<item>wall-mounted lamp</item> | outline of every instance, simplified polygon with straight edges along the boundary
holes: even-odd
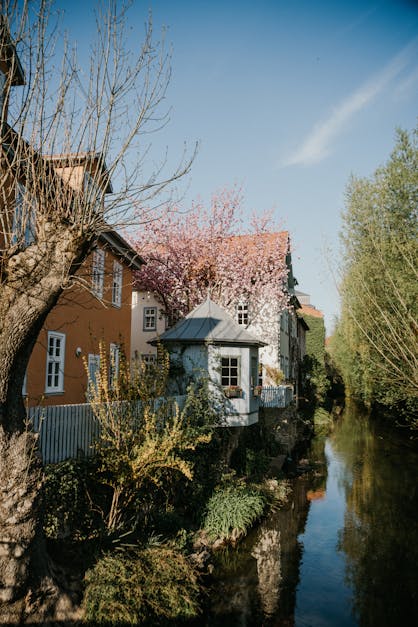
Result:
[[[75,351],[75,354],[78,359],[81,356],[82,352],[82,351],[81,347],[77,347]]]

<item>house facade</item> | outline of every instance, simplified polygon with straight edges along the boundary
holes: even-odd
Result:
[[[131,350],[130,352],[132,360],[146,363],[155,362],[157,354],[157,348],[149,343],[156,335],[160,336],[166,331],[168,327],[162,304],[155,295],[148,291],[134,288],[132,292],[131,340]]]
[[[8,95],[11,87],[20,86],[24,84],[25,80],[24,73],[14,45],[11,40],[6,20],[4,16],[0,15],[0,105],[0,112],[2,112],[2,119],[4,123],[7,119],[8,113]]]
[[[80,283],[76,282],[69,290],[64,292],[48,316],[39,335],[29,362],[23,391],[29,406],[86,403],[89,377],[93,381],[100,364],[100,348],[105,351],[108,363],[112,364],[110,377],[117,374],[121,354],[130,355],[132,285],[134,270],[140,268],[141,260],[126,242],[114,230],[100,235],[96,248],[89,256],[79,270]]]
[[[117,370],[122,350],[130,355],[131,309],[133,272],[141,267],[142,259],[120,235],[106,226],[102,218],[105,195],[113,191],[103,156],[95,153],[82,153],[58,155],[41,155],[7,124],[8,97],[11,89],[24,84],[24,75],[4,19],[0,15],[0,103],[2,107],[2,134],[0,175],[2,179],[0,238],[0,270],[4,254],[28,252],[37,239],[37,229],[44,228],[38,208],[39,199],[48,199],[52,210],[88,212],[99,216],[100,231],[94,242],[86,242],[86,249],[92,250],[83,263],[78,265],[70,281],[63,277],[65,288],[57,303],[48,315],[38,337],[29,361],[22,390],[28,406],[74,404],[85,403],[89,376],[93,379],[99,365],[99,347],[101,343],[108,359],[113,365],[113,376]],[[17,164],[12,160],[16,147],[20,158]],[[29,176],[34,182],[28,192],[26,186]]]
[[[282,258],[282,263],[287,271],[283,289],[287,297],[287,304],[267,302],[251,302],[251,299],[239,294],[236,300],[227,310],[238,325],[263,341],[264,345],[260,347],[259,370],[259,385],[274,386],[284,381],[293,386],[296,396],[299,388],[299,365],[304,355],[303,329],[298,322],[297,312],[300,305],[295,293],[296,280],[293,273],[289,234],[287,231],[266,234],[263,244],[265,254],[279,254]],[[153,331],[161,336],[168,326],[164,313],[164,306],[156,295],[139,288],[134,292],[132,311],[132,359],[155,360],[156,348],[149,345],[149,338]],[[253,246],[251,235],[237,236],[242,251],[243,238],[246,246]],[[233,250],[235,237],[229,239],[228,244]],[[150,327],[152,317],[152,332]]]
[[[238,325],[225,310],[208,298],[173,327],[151,342],[155,345],[158,341],[169,350],[172,375],[169,382],[172,394],[184,394],[190,381],[207,380],[210,392],[220,420],[219,426],[239,427],[248,426],[257,422],[259,409],[258,370],[259,366],[258,353],[263,342]]]

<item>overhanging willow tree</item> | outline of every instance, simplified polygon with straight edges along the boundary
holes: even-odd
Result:
[[[43,0],[32,2],[8,0],[2,2],[0,29],[1,144],[0,163],[0,515],[0,601],[11,604],[15,599],[22,599],[35,571],[41,573],[38,524],[39,467],[34,454],[35,438],[24,429],[26,416],[21,393],[28,360],[43,323],[62,292],[81,279],[76,273],[103,231],[136,223],[139,207],[149,207],[144,219],[151,219],[161,205],[161,194],[169,189],[170,184],[188,171],[193,158],[183,154],[173,172],[165,177],[166,159],[148,175],[146,169],[147,135],[164,125],[167,116],[158,114],[170,77],[170,58],[162,42],[154,43],[151,19],[147,21],[137,51],[127,48],[126,26],[128,18],[127,9],[111,0],[96,16],[97,31],[90,52],[90,66],[84,71],[78,64],[74,49],[62,40],[50,3]],[[80,163],[93,158],[96,166],[80,179]],[[117,191],[111,193],[110,178],[116,182]],[[23,600],[19,608],[16,612],[24,612]]]
[[[414,413],[418,406],[418,182],[418,128],[411,133],[399,130],[396,145],[387,163],[377,171],[371,179],[353,179],[348,187],[347,204],[343,226],[344,263],[341,282],[342,314],[337,330],[338,344],[335,348],[335,354],[342,370],[346,384],[351,393],[371,403],[376,402],[386,406],[406,410],[407,419],[417,427],[418,422]]]

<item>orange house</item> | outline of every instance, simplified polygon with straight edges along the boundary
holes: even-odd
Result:
[[[99,346],[102,341],[113,367],[111,376],[115,375],[122,351],[130,356],[131,328],[132,272],[140,268],[143,261],[124,239],[110,228],[98,235],[96,247],[76,273],[74,285],[63,293],[54,309],[50,312],[40,333],[28,364],[23,390],[28,406],[85,403],[89,378],[84,363],[86,362],[90,378],[94,379],[99,363]],[[24,84],[24,74],[4,20],[0,15],[0,109],[3,121],[1,154],[7,153],[8,145],[5,141],[22,141],[28,159],[41,164],[38,173],[42,173],[43,169],[54,172],[58,180],[64,181],[64,187],[57,186],[61,193],[71,188],[85,197],[97,198],[96,211],[103,210],[104,195],[113,191],[102,155],[94,153],[42,156],[38,154],[7,125],[7,111],[9,88]],[[0,234],[0,254],[6,242],[10,243],[14,235],[21,240],[19,245],[30,246],[36,237],[31,219],[23,223],[21,216],[25,187],[25,175],[9,171],[8,161],[5,157],[2,161],[2,187],[7,196],[5,205],[1,198],[2,220]],[[36,223],[36,198],[33,198],[33,219]]]
[[[57,304],[47,317],[30,358],[23,392],[27,399],[28,406],[45,405],[77,404],[86,402],[88,378],[94,379],[100,361],[99,348],[102,342],[107,354],[108,360],[112,365],[112,377],[118,369],[121,352],[129,356],[131,348],[131,325],[132,271],[140,268],[142,261],[131,247],[113,230],[101,235],[96,250],[88,257],[80,271],[84,284],[90,284],[88,288],[75,285],[61,296]]]
[[[54,308],[49,314],[41,331],[29,361],[23,392],[26,397],[28,406],[75,404],[85,403],[89,379],[93,381],[100,364],[100,345],[104,346],[111,369],[110,377],[117,375],[122,352],[129,357],[131,348],[131,312],[133,272],[141,267],[143,261],[125,240],[115,231],[109,229],[98,236],[97,246],[76,273],[74,285],[62,294]],[[102,203],[104,194],[113,192],[103,158],[100,154],[82,153],[74,155],[55,155],[48,158],[57,174],[73,189],[87,193],[94,186],[99,186],[98,203]]]

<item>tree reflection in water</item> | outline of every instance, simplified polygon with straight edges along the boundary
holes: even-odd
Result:
[[[315,438],[307,455],[311,471],[293,480],[293,492],[287,506],[269,516],[260,527],[251,533],[238,549],[225,554],[211,600],[211,605],[201,624],[214,627],[293,626],[408,627],[418,625],[418,488],[417,483],[418,451],[415,443],[408,443],[352,405],[348,405],[342,417],[333,426],[330,435]],[[327,467],[325,461],[324,443],[327,457]]]
[[[403,627],[418,625],[418,490],[417,482],[418,451],[406,441],[376,422],[369,420],[367,416],[352,405],[347,407],[344,418],[333,440],[333,445],[351,470],[351,478],[345,482],[346,506],[345,524],[340,536],[339,548],[344,551],[347,561],[347,580],[353,591],[353,608],[359,624],[366,627]]]

